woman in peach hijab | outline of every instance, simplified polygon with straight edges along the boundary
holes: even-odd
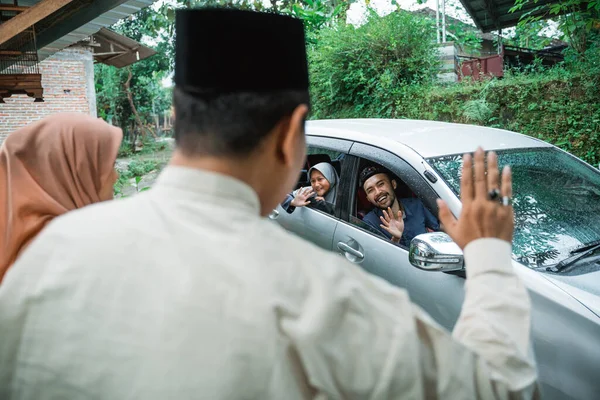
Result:
[[[117,178],[114,166],[122,137],[122,130],[101,120],[84,114],[66,113],[52,115],[20,129],[9,135],[0,148],[0,282],[9,268],[25,248],[52,219],[69,211],[113,198],[113,186]]]

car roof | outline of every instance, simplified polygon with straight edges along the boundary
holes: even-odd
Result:
[[[394,141],[408,146],[425,158],[473,152],[478,146],[482,146],[485,150],[498,150],[522,148],[553,147],[550,144],[528,136],[505,130],[472,125],[422,120],[392,119],[332,119],[328,120],[312,120],[307,122],[307,135],[326,136],[362,142],[373,145],[385,146],[387,141]]]

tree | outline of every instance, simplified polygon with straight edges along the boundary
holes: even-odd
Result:
[[[390,116],[394,106],[394,93],[400,92],[407,86],[432,81],[438,72],[439,59],[435,42],[435,28],[431,19],[403,11],[398,11],[382,17],[371,11],[367,23],[357,28],[350,25],[339,24],[332,28],[322,30],[315,45],[310,49],[309,54],[313,101],[315,105],[314,117],[326,117],[340,108],[349,107],[359,110],[378,102],[379,116]]]
[[[558,17],[558,27],[563,34],[563,38],[567,41],[576,53],[581,56],[585,54],[588,47],[593,39],[597,38],[597,34],[600,29],[600,0],[564,0],[558,2],[538,5],[534,7],[529,11],[524,14],[519,22],[519,26],[524,30],[528,25],[553,17]],[[538,4],[539,0],[515,0],[515,5],[509,10],[513,12],[521,10],[526,6]]]
[[[161,87],[161,81],[169,77],[174,69],[174,22],[176,9],[181,8],[203,6],[215,6],[262,11],[268,11],[291,15],[303,19],[306,27],[308,44],[312,46],[316,43],[317,34],[322,28],[330,26],[346,12],[352,0],[272,0],[268,8],[259,0],[177,0],[175,4],[164,3],[160,6],[150,6],[115,24],[112,29],[140,43],[152,39],[152,46],[158,54],[134,64],[128,68],[120,69],[100,64],[96,66],[96,86],[98,110],[99,115],[124,129],[126,138],[133,145],[138,134],[147,135],[151,133],[148,127],[153,115],[160,114],[171,108],[171,89]]]
[[[549,26],[547,20],[540,20],[536,21],[532,21],[527,24],[520,24],[516,26],[514,34],[507,42],[519,47],[538,49],[546,47],[552,42],[552,38],[540,35],[540,33]]]
[[[166,4],[156,10],[151,7],[146,8],[119,22],[111,28],[115,31],[134,40],[141,42],[148,38],[152,38],[156,43],[153,47],[158,54],[122,69],[100,64],[96,66],[96,85],[98,112],[100,116],[123,128],[126,136],[133,146],[138,135],[156,134],[147,127],[152,115],[159,114],[170,108],[170,90],[162,87],[161,81],[168,76],[173,69],[174,59],[174,49],[173,45],[174,31],[174,10]]]

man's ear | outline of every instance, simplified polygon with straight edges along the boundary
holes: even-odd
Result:
[[[305,143],[305,136],[304,128],[305,122],[308,112],[308,107],[303,104],[295,108],[291,116],[287,117],[279,124],[278,129],[277,155],[282,163],[288,167],[292,167],[297,157],[297,152],[304,151]]]
[[[393,189],[396,190],[397,188],[397,183],[395,179],[391,179],[393,180],[391,181]]]

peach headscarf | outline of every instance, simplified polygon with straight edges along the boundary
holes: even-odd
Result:
[[[72,113],[63,113],[50,116],[22,128],[9,135],[0,148],[0,281],[21,252],[52,219],[69,211],[109,199],[100,197],[112,174],[122,136],[121,129],[110,125],[102,120],[84,114]]]

